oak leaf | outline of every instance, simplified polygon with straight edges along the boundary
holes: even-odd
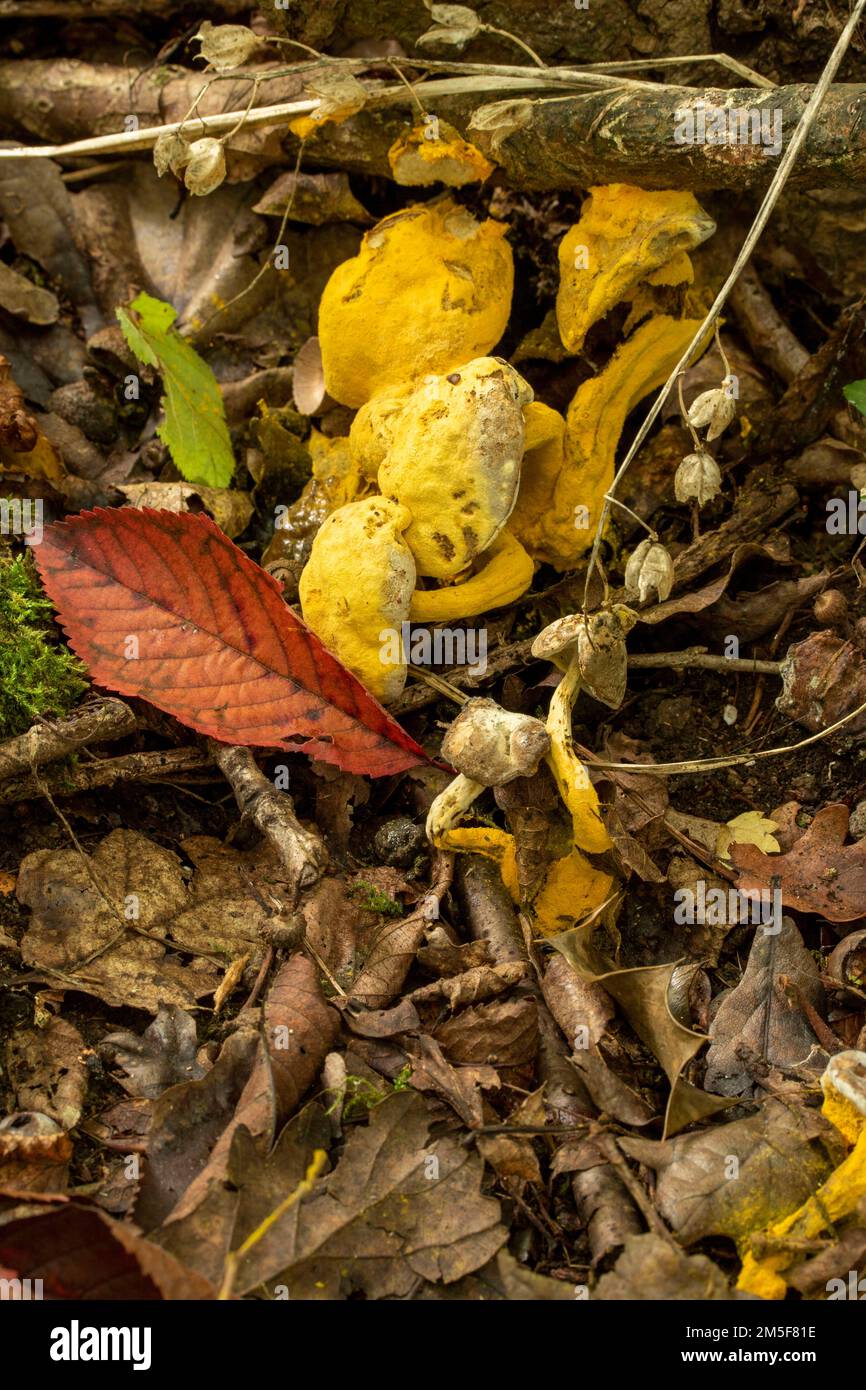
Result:
[[[844,804],[834,803],[819,810],[808,828],[787,853],[767,855],[752,845],[732,844],[729,854],[739,872],[738,886],[741,891],[750,892],[779,887],[784,905],[801,911],[819,914],[829,921],[846,922],[862,916],[866,907],[866,839],[850,845],[844,844],[850,814]]]

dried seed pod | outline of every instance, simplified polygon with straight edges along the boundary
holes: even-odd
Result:
[[[721,487],[721,473],[716,462],[710,454],[702,450],[692,453],[684,458],[677,469],[674,481],[675,498],[680,502],[696,501],[699,507],[703,506],[717,495]]]
[[[214,25],[209,21],[204,21],[194,38],[201,41],[201,55],[211,68],[218,72],[224,72],[240,66],[248,60],[260,45],[261,41],[253,31],[244,25],[230,24]]]
[[[699,394],[691,404],[687,413],[688,422],[695,429],[706,429],[706,438],[709,443],[719,437],[735,418],[736,412],[736,399],[731,388],[733,384],[732,378],[726,375],[721,386]]]
[[[153,149],[153,159],[157,174],[161,177],[170,169],[172,173],[179,175],[189,161],[190,153],[190,144],[177,132],[166,131],[158,136]]]
[[[816,597],[813,607],[813,611],[817,620],[823,625],[835,628],[844,632],[848,627],[849,615],[848,602],[844,594],[838,589],[827,589]]]
[[[184,171],[184,183],[192,195],[204,196],[214,191],[225,180],[226,168],[224,149],[221,142],[211,137],[205,137],[192,143],[188,150],[188,159]]]
[[[673,561],[665,547],[658,542],[648,538],[639,544],[628,560],[625,571],[625,586],[627,593],[638,598],[640,602],[646,602],[654,589],[660,602],[668,597],[673,587],[674,573]]]

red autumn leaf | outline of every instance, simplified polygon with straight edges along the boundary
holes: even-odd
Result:
[[[49,527],[35,553],[38,569],[74,652],[84,661],[96,683],[125,695],[141,697],[200,732],[225,742],[301,751],[352,772],[386,776],[427,760],[425,753],[284,602],[277,582],[238,548],[206,516],[140,509],[96,509]]]

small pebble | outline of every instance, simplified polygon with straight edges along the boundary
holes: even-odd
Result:
[[[738,717],[738,711],[735,705],[728,704],[724,706],[722,715],[724,722],[730,726],[734,725],[737,721]]]
[[[409,867],[427,843],[423,827],[407,817],[398,817],[383,823],[376,832],[373,841],[373,847],[376,854],[383,863],[395,867]]]
[[[853,838],[858,840],[866,837],[866,800],[861,800],[854,808],[851,814],[849,824],[849,833]]]

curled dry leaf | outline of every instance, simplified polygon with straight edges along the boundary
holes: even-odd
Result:
[[[404,1051],[411,1067],[411,1082],[413,1090],[433,1093],[446,1102],[469,1128],[474,1129],[481,1125],[483,1117],[483,1103],[481,1088],[498,1089],[499,1077],[493,1067],[484,1064],[455,1066],[446,1058],[440,1045],[434,1038],[425,1034],[405,1040]]]
[[[499,1067],[521,1065],[534,1059],[538,1046],[538,1022],[535,1002],[529,998],[511,1001],[497,1001],[470,1007],[434,1029],[434,1036],[445,1050],[450,1060],[457,1063],[489,1065]]]
[[[723,995],[710,1028],[711,1041],[706,1057],[707,1067],[704,1083],[707,1090],[725,1096],[751,1095],[759,1078],[765,1074],[768,1066],[791,1072],[807,1063],[818,1042],[806,1016],[780,988],[779,979],[784,975],[820,1017],[826,1012],[825,995],[814,956],[805,948],[800,933],[790,918],[783,918],[780,931],[757,926],[746,969],[738,986]],[[820,1056],[806,1068],[820,1074],[827,1058]]]
[[[20,1278],[36,1275],[43,1280],[45,1297],[63,1300],[176,1300],[213,1298],[216,1290],[205,1280],[127,1225],[98,1210],[69,1204],[37,1215],[8,1222],[0,1228],[0,1264],[10,1266]]]
[[[204,1171],[216,1143],[231,1121],[241,1094],[251,1072],[259,1042],[258,1034],[251,1021],[248,1027],[239,1027],[227,1037],[213,1066],[201,1079],[181,1083],[171,1087],[154,1102],[148,1142],[148,1159],[135,1208],[135,1219],[142,1229],[152,1230],[163,1223],[181,1199],[192,1208],[197,1208],[207,1190],[207,1182],[197,1185],[196,1181]],[[225,1167],[223,1163],[217,1175],[224,1178]]]
[[[176,1006],[160,1005],[156,1018],[141,1035],[126,1031],[109,1034],[102,1042],[113,1050],[116,1062],[126,1075],[121,1082],[129,1094],[154,1100],[169,1087],[184,1081],[197,1079],[204,1075],[205,1070],[196,1059],[197,1038],[195,1022],[192,1016]]]
[[[116,829],[103,840],[88,858],[77,849],[41,850],[27,856],[21,864],[17,890],[19,900],[32,909],[32,917],[22,942],[22,959],[51,978],[57,972],[76,983],[74,987],[101,998],[113,1007],[134,1006],[155,1014],[162,1002],[188,1007],[217,988],[219,968],[207,960],[184,961],[168,949],[172,924],[190,904],[179,857],[135,832]]]
[[[77,1028],[64,1019],[54,1016],[45,1027],[20,1030],[9,1039],[4,1067],[14,1089],[18,1110],[39,1112],[54,1120],[65,1130],[73,1129],[80,1118],[87,1087],[87,1071],[85,1061],[85,1043]]]
[[[601,984],[621,1008],[635,1032],[658,1059],[671,1085],[664,1121],[664,1136],[669,1136],[693,1122],[728,1106],[731,1102],[708,1094],[684,1079],[681,1073],[708,1039],[677,1022],[671,1012],[668,1000],[669,986],[676,964],[616,970],[592,944],[593,925],[563,932],[551,942],[584,980]]]
[[[232,1132],[242,1123],[255,1138],[263,1136],[270,1143],[314,1080],[339,1031],[339,1016],[323,999],[319,968],[304,954],[295,954],[283,965],[270,985],[265,1005],[263,1035],[252,1072],[240,1098],[234,1120],[220,1140],[212,1156],[212,1162],[228,1149]]]
[[[662,1143],[630,1136],[619,1141],[626,1154],[653,1168],[658,1176],[655,1196],[660,1214],[686,1245],[712,1234],[728,1235],[741,1246],[752,1232],[797,1208],[827,1176],[843,1153],[837,1132],[818,1112],[772,1098],[756,1114]]]
[[[302,751],[352,771],[382,776],[425,761],[425,754],[283,602],[276,581],[252,561],[206,517],[134,509],[96,510],[47,528],[36,562],[72,646],[100,685],[146,699],[192,727],[221,741]]]
[[[861,647],[829,630],[810,634],[805,640],[789,648],[782,663],[781,672],[783,688],[775,703],[781,711],[812,731],[819,731],[834,723],[862,704],[866,703],[866,663]],[[847,733],[862,732],[866,727],[866,711],[847,725]]]
[[[373,219],[352,192],[348,176],[345,172],[315,173],[286,171],[274,181],[253,207],[253,211],[261,215],[282,218],[289,208],[289,220],[312,225],[321,225],[331,222],[352,221],[367,226],[373,223]]]
[[[730,1289],[721,1271],[710,1259],[703,1255],[689,1256],[675,1248],[670,1241],[654,1233],[629,1236],[623,1251],[612,1270],[602,1276],[593,1292],[593,1298],[600,1300],[664,1300],[712,1301],[730,1299]]]
[[[72,1139],[56,1123],[40,1112],[14,1112],[0,1121],[0,1189],[15,1189],[28,1192],[64,1192],[68,1184],[68,1166],[73,1154]]]
[[[731,845],[730,856],[739,874],[737,882],[741,892],[771,891],[775,887],[780,888],[783,905],[805,912],[818,914],[833,922],[848,922],[863,916],[866,900],[866,839],[845,845],[849,814],[845,804],[835,803],[820,809],[807,829],[786,854],[766,855],[752,845]]]
[[[253,505],[248,493],[235,489],[209,487],[203,484],[194,485],[181,482],[148,482],[122,485],[118,488],[134,508],[163,510],[180,513],[196,511],[193,500],[197,498],[228,538],[233,538],[245,530],[253,515]]]

